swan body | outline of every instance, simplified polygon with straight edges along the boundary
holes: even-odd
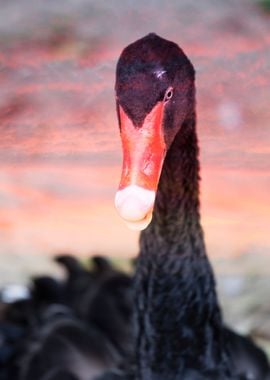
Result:
[[[134,378],[139,380],[210,379],[251,379],[262,380],[266,378],[269,367],[264,353],[264,374],[260,369],[261,362],[254,362],[256,370],[244,369],[239,370],[234,355],[234,345],[230,345],[230,341],[225,331],[216,293],[214,273],[207,257],[200,220],[199,195],[199,166],[195,103],[195,70],[184,52],[175,44],[152,33],[127,46],[120,56],[116,71],[116,104],[123,149],[123,163],[121,179],[115,200],[116,209],[128,226],[142,231],[140,237],[140,250],[135,278],[135,363]]]

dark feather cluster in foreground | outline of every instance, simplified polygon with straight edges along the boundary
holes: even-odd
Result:
[[[133,350],[134,346],[133,335],[133,275],[129,275],[116,269],[106,258],[98,256],[94,257],[90,260],[90,269],[86,269],[77,259],[68,255],[56,256],[55,261],[65,268],[66,274],[65,280],[61,280],[48,276],[37,277],[32,279],[29,297],[9,303],[1,302],[0,339],[0,380],[89,380],[100,379],[111,380],[118,379],[128,380],[128,373],[133,371]],[[256,380],[265,379],[265,375],[268,371],[268,364],[265,354],[250,341],[224,327],[224,332],[233,363],[240,370],[250,368],[252,373],[257,373],[256,377],[247,380]],[[197,373],[189,372],[184,375],[184,380],[201,380]],[[209,373],[208,380],[217,378]],[[193,337],[196,339],[196,330]]]
[[[49,276],[36,277],[32,281],[29,298],[8,303],[1,301],[0,340],[0,380],[89,380],[118,365],[128,353],[132,345],[130,332],[132,313],[131,286],[132,280],[131,276],[117,270],[104,257],[92,257],[91,262],[91,269],[86,270],[74,257],[67,255],[62,255],[55,258],[57,263],[66,269],[66,280],[59,280]]]

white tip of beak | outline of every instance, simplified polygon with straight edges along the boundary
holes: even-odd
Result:
[[[130,229],[137,230],[143,230],[148,226],[151,221],[155,198],[155,191],[148,190],[141,187],[135,185],[131,185],[117,192],[115,198],[115,206],[119,214],[125,221]]]

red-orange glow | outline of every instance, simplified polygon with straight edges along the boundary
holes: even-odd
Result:
[[[136,129],[132,122],[126,114],[121,106],[119,108],[122,144],[123,148],[123,160],[122,173],[119,188],[120,190],[130,185],[136,185],[151,190],[156,191],[165,155],[165,147],[166,149],[162,128],[162,123],[164,106],[164,102],[158,102],[157,104],[145,118],[143,125]]]
[[[128,231],[114,210],[113,200],[121,175],[121,145],[115,109],[114,90],[116,60],[125,45],[152,31],[176,42],[181,46],[196,68],[198,131],[200,144],[202,176],[201,190],[202,218],[208,249],[211,255],[234,255],[249,252],[270,253],[270,107],[270,78],[269,74],[270,28],[269,18],[252,2],[214,2],[207,0],[196,2],[174,0],[162,3],[162,9],[154,2],[123,3],[117,9],[99,2],[74,1],[58,6],[56,2],[43,2],[41,9],[38,2],[31,2],[31,12],[25,2],[2,2],[0,16],[0,253],[52,253],[59,249],[73,250],[77,253],[99,252],[107,254],[131,255],[137,252],[137,233]]]

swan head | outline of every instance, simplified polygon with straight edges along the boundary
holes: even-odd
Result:
[[[164,39],[152,33],[126,47],[121,54],[117,64],[115,89],[116,97],[116,103],[123,153],[123,160],[121,180],[115,198],[115,205],[119,214],[131,229],[142,230],[146,228],[151,221],[159,180],[166,155],[176,135],[180,130],[183,123],[193,109],[194,103],[194,70],[192,65],[181,49],[174,43]]]

